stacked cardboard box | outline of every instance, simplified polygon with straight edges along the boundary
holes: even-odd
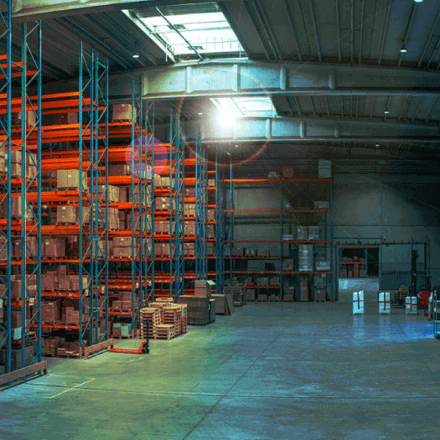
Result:
[[[60,259],[66,257],[66,240],[63,238],[54,238],[45,236],[41,238],[41,250],[42,258],[46,260],[55,259]]]
[[[258,294],[257,299],[258,301],[267,302],[268,300],[268,295],[266,294]]]
[[[108,203],[116,203],[120,202],[119,198],[120,192],[120,188],[116,186],[108,185],[107,191],[107,195]],[[106,193],[106,185],[99,185],[98,189],[100,200],[104,203],[103,195]]]
[[[130,174],[130,168],[128,165],[124,164],[120,164],[116,165],[110,165],[108,168],[108,175],[111,176],[129,176]]]
[[[22,241],[19,236],[16,238],[12,238],[12,244],[11,242],[12,252],[12,258],[17,259],[21,259],[22,253]],[[28,236],[26,239],[26,243],[27,245],[26,250],[27,258],[31,257],[29,251],[33,256],[37,256],[37,238],[33,236]]]
[[[244,248],[238,247],[233,247],[232,250],[232,256],[244,257]]]
[[[195,187],[188,187],[190,188],[185,188],[185,198],[195,198]]]
[[[132,237],[115,237],[112,241],[112,254],[114,258],[132,258],[132,245],[136,246],[135,247],[135,255],[138,255],[137,242],[133,242]]]
[[[196,297],[184,295],[177,299],[178,304],[187,304],[188,324],[194,324],[205,325],[209,323],[209,309],[210,309],[209,305],[210,297]]]
[[[294,263],[293,259],[284,259],[283,262],[283,271],[293,271],[294,269]]]
[[[194,284],[195,292],[195,294],[194,292],[195,297],[208,297],[208,298],[212,295],[212,291],[215,287],[215,283],[213,281],[209,280],[195,280]]]
[[[170,209],[170,198],[168,197],[156,197],[155,200],[155,210],[158,211],[169,211]]]
[[[310,241],[314,241],[319,240],[319,226],[308,226],[308,240]]]
[[[135,119],[137,115],[136,107],[134,110],[131,104],[114,104],[112,110],[112,122],[127,121],[132,121],[134,116]]]
[[[294,301],[295,297],[295,292],[294,287],[289,286],[289,285],[286,281],[284,284],[283,299],[283,301]]]
[[[187,217],[194,217],[195,215],[196,205],[191,203],[189,203],[184,205],[184,216]]]
[[[195,243],[186,243],[185,241],[184,246],[184,256],[187,257],[194,257],[195,255]]]
[[[308,227],[306,226],[297,226],[296,231],[297,229],[296,238],[298,240],[307,240],[308,238]]]
[[[246,301],[255,301],[256,297],[256,293],[255,289],[246,289]]]
[[[298,247],[298,255],[299,261],[298,263],[299,267],[299,271],[312,272],[314,268],[313,261],[314,256],[313,251],[313,245],[299,244]]]
[[[66,113],[60,113],[52,116],[52,125],[63,125],[78,124],[78,113],[70,112]]]
[[[194,236],[196,235],[195,230],[196,226],[194,221],[185,221],[184,224],[184,235],[187,236]]]
[[[326,300],[326,290],[324,289],[315,289],[314,292],[314,301],[317,302],[325,302]]]
[[[213,209],[208,209],[208,213],[207,220],[210,221],[215,221],[215,210]]]
[[[272,286],[280,286],[280,277],[274,277],[269,280],[269,285]]]
[[[82,178],[82,185],[84,189],[88,189],[87,176],[87,172],[80,172],[79,170],[72,169],[68,170],[57,170],[57,189],[67,189],[74,190],[80,188],[80,178]]]
[[[303,301],[309,301],[309,290],[308,275],[301,275],[300,278],[300,300]]]
[[[282,177],[285,178],[293,178],[294,176],[294,167],[292,166],[283,166],[282,169]]]

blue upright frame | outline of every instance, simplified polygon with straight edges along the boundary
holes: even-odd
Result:
[[[22,24],[22,41],[21,54],[22,58],[21,77],[21,153],[22,157],[21,182],[21,211],[22,215],[21,232],[21,325],[21,368],[41,361],[41,165],[41,87],[42,83],[41,74],[42,63],[41,52],[41,22],[37,21],[28,32],[27,22]],[[32,155],[26,140],[37,131],[37,153]],[[28,191],[36,184],[37,186],[37,199],[36,210],[28,200]],[[37,87],[37,105],[35,105],[28,93],[28,87],[35,83]],[[35,355],[26,366],[26,345],[32,345],[36,351]],[[36,34],[37,46],[35,54],[27,43],[28,39],[32,34]],[[33,250],[29,245],[30,239],[36,235],[37,251]],[[28,122],[28,109],[30,109],[29,113],[34,115],[36,122],[32,127]],[[28,157],[30,162],[29,167],[35,168],[35,176],[28,175]],[[37,285],[36,292],[32,293],[29,288],[31,281]],[[27,304],[33,307],[33,313],[27,317]],[[35,73],[28,77],[28,65]],[[31,327],[36,330],[36,339],[30,332]]]
[[[147,307],[149,301],[153,302],[155,290],[154,279],[155,270],[154,266],[155,262],[154,249],[154,222],[155,200],[154,194],[155,150],[154,130],[155,106],[155,102],[146,102],[145,107],[145,134],[144,138],[145,162],[145,166],[147,182],[145,194],[146,213],[145,220],[145,226],[146,236],[144,251],[145,257],[144,274],[145,290],[144,307]]]
[[[94,77],[93,128],[94,135],[92,144],[94,161],[93,185],[94,193],[94,199],[93,260],[94,288],[92,293],[93,305],[92,335],[91,340],[92,345],[108,339],[108,285],[109,265],[108,240],[109,236],[108,211],[109,206],[108,199],[108,157],[109,143],[108,120],[109,115],[108,92],[108,61],[104,63],[100,62],[98,53],[94,53]],[[99,192],[99,185],[105,185],[104,191]],[[104,205],[104,213],[102,213],[102,205]],[[104,175],[101,169],[104,168]]]

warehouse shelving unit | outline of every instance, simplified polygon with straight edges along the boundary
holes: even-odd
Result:
[[[42,78],[41,37],[41,21],[32,22],[29,26],[25,23],[21,25],[21,60],[12,61],[12,41],[11,1],[3,1],[7,9],[0,14],[2,33],[2,38],[6,40],[6,54],[1,56],[2,84],[2,103],[0,112],[3,116],[0,122],[2,143],[0,149],[5,167],[0,178],[2,193],[2,210],[5,218],[0,220],[1,232],[0,255],[1,255],[0,298],[1,317],[0,324],[0,347],[5,366],[0,369],[0,374],[7,373],[14,369],[26,367],[41,361],[41,302],[40,298],[41,252],[40,242],[41,232],[41,173],[40,169],[41,153],[41,85]],[[19,176],[12,172],[12,151],[19,153],[22,164]],[[17,281],[21,283],[19,295],[12,295],[12,271],[19,272]],[[12,78],[20,78],[20,94],[18,98],[12,98]],[[21,113],[20,127],[13,127],[11,117],[12,113]],[[21,325],[12,327],[12,312],[15,317],[14,324],[18,315]],[[36,86],[37,95],[31,96],[28,91],[31,86]],[[32,49],[27,41],[35,36],[36,46]],[[13,262],[12,245],[19,246],[19,252],[13,252],[16,258]],[[22,358],[12,365],[12,354]],[[3,322],[4,306],[6,304],[6,323]],[[33,348],[34,352],[27,356],[27,350]],[[15,214],[11,213],[13,203],[15,207]],[[17,216],[20,209],[22,214]]]
[[[230,255],[225,257],[230,263],[229,269],[224,273],[229,273],[231,281],[234,274],[241,275],[278,275],[280,278],[280,286],[247,286],[251,288],[270,289],[277,289],[282,299],[283,285],[284,277],[301,274],[304,275],[316,275],[323,274],[330,275],[330,297],[333,297],[332,262],[330,258],[330,270],[313,270],[309,271],[289,270],[283,270],[284,250],[284,245],[312,244],[316,246],[332,247],[332,215],[330,219],[330,239],[318,240],[287,240],[283,239],[283,227],[285,215],[290,213],[299,214],[331,214],[332,210],[332,196],[330,196],[330,207],[321,209],[301,208],[292,208],[286,209],[283,205],[283,183],[299,183],[304,184],[321,183],[330,185],[330,191],[332,194],[332,179],[314,178],[284,178],[250,179],[234,179],[232,175],[232,159],[230,162],[230,178],[225,180],[225,184],[229,184],[229,206],[225,211],[229,216],[229,230],[228,239],[224,242],[230,244]],[[280,217],[280,240],[236,240],[234,236],[234,230],[236,218],[236,214],[264,215],[269,214],[278,214]],[[234,202],[234,190],[239,183],[246,184],[279,185],[280,203],[280,209],[259,209],[239,210],[235,209]],[[276,257],[265,257],[251,256],[239,257],[231,255],[234,243],[279,243],[280,247],[280,256]],[[271,260],[279,261],[280,269],[276,270],[253,271],[249,270],[235,270],[235,263],[239,260],[261,260],[259,261]]]

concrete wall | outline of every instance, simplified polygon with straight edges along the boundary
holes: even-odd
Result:
[[[413,242],[429,243],[429,253],[427,257],[427,269],[432,278],[433,285],[440,282],[440,178],[429,176],[415,176],[339,175],[335,175],[333,181],[334,205],[334,242],[341,244],[357,243],[359,241],[363,244]]]
[[[403,175],[388,176],[340,174],[333,177],[333,187],[334,210],[333,214],[335,247],[338,244],[368,244],[424,242],[429,243],[429,253],[427,257],[428,274],[432,275],[432,284],[440,284],[440,177]],[[279,209],[279,192],[277,188],[255,189],[246,189],[242,188],[235,191],[235,209]],[[273,216],[273,223],[254,225],[255,217],[248,217],[248,224],[238,224],[235,229],[235,239],[249,239],[253,237],[263,237],[261,238],[279,240],[279,222]],[[279,245],[262,245],[265,249],[269,248],[274,255],[279,255]],[[263,269],[264,263],[252,263],[248,268],[256,270]],[[333,287],[337,288],[336,276]],[[334,253],[334,263],[336,263],[336,253]],[[285,257],[288,249],[285,245]],[[296,223],[301,224],[298,217]],[[285,198],[284,202],[290,201]]]

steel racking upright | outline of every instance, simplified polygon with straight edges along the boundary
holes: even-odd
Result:
[[[201,139],[201,133],[197,128],[195,139],[195,220],[195,259],[195,279],[204,279],[206,270],[205,265],[206,250],[205,241],[205,196],[203,179],[205,178],[204,167],[205,167]]]
[[[2,141],[0,149],[2,158],[6,158],[6,168],[0,177],[2,196],[1,206],[4,213],[6,205],[6,219],[1,220],[2,224],[0,250],[3,271],[0,277],[0,311],[1,315],[0,326],[0,350],[4,350],[5,354],[5,368],[0,370],[0,374],[11,372],[11,305],[12,245],[11,212],[11,196],[12,192],[11,171],[12,129],[11,125],[12,89],[12,47],[11,43],[12,35],[11,6],[11,0],[2,0],[2,3],[6,5],[6,11],[0,11],[0,24],[3,38],[6,38],[6,54],[0,56],[1,61],[0,68],[4,81],[2,82],[0,90],[6,99],[2,101],[2,113],[4,116],[0,121],[0,126],[3,132]],[[6,326],[4,322],[4,309],[4,305],[6,305]],[[6,226],[6,234],[4,229]]]
[[[283,282],[283,277],[300,274],[307,275],[330,274],[330,297],[333,298],[332,253],[332,242],[333,232],[332,221],[333,217],[330,215],[330,240],[283,240],[283,234],[284,214],[288,213],[305,214],[321,213],[322,214],[332,213],[332,178],[290,178],[234,179],[232,173],[232,158],[230,158],[230,178],[225,180],[225,183],[229,184],[229,207],[225,211],[229,216],[229,234],[226,243],[230,243],[230,255],[226,258],[230,261],[229,270],[224,273],[230,273],[230,281],[233,274],[242,275],[280,275],[280,286],[265,286],[264,289],[278,289],[282,298]],[[330,270],[319,270],[303,271],[283,270],[283,264],[284,244],[294,245],[303,244],[309,244],[330,246]],[[236,213],[249,214],[270,214],[272,213],[280,215],[280,240],[236,240],[234,236],[235,216]],[[284,208],[283,203],[283,183],[300,183],[305,184],[320,183],[329,184],[330,192],[330,207],[321,209],[301,208],[292,209]],[[234,185],[238,183],[249,184],[249,183],[265,185],[270,184],[272,187],[275,183],[280,185],[280,208],[263,210],[259,209],[245,210],[236,210],[234,204]],[[265,243],[280,244],[280,257],[238,257],[232,255],[233,243]],[[234,263],[238,259],[253,260],[279,260],[280,264],[280,270],[267,270],[263,271],[259,270],[252,271],[248,270],[235,270]],[[248,286],[251,288],[264,288],[261,286]]]
[[[184,154],[183,123],[177,113],[173,119],[173,110],[170,114],[170,157],[173,158],[173,167],[170,159],[170,182],[172,182],[170,197],[170,209],[171,213],[170,220],[170,281],[170,296],[173,297],[175,302],[184,291],[184,197],[185,193],[184,170]]]
[[[143,276],[145,287],[144,301],[143,306],[147,307],[149,302],[154,302],[155,286],[154,282],[155,276],[155,229],[154,224],[155,202],[154,194],[155,190],[154,176],[155,168],[155,140],[154,136],[155,132],[155,101],[147,101],[145,105],[145,133],[143,147],[145,152],[144,167],[147,179],[151,180],[150,184],[146,185],[145,198],[146,211],[144,229],[146,232],[146,237],[144,243],[144,248],[145,260]]]
[[[93,286],[91,292],[91,313],[93,324],[91,338],[91,345],[107,340],[109,336],[108,327],[108,288],[109,266],[109,251],[108,247],[109,233],[108,167],[109,157],[109,127],[108,76],[109,70],[108,61],[104,63],[100,62],[98,53],[94,53],[94,66],[92,88],[93,103],[92,110],[92,123],[93,129],[91,136],[93,166],[91,170],[91,195],[93,206],[91,213],[92,240],[91,259]],[[99,186],[104,184],[104,191],[99,192]],[[104,213],[101,211],[104,204]]]
[[[218,153],[216,150],[215,163],[215,197],[216,201],[215,216],[215,234],[216,238],[215,247],[215,259],[216,263],[215,267],[216,277],[216,293],[224,293],[224,267],[225,249],[224,242],[225,238],[224,227],[224,167],[219,165]]]
[[[1,221],[1,234],[0,253],[2,257],[1,269],[5,272],[0,278],[0,348],[5,366],[0,368],[0,374],[9,372],[13,369],[23,368],[41,360],[41,303],[40,299],[41,251],[40,245],[41,229],[41,174],[39,165],[41,157],[41,21],[32,22],[29,31],[27,23],[21,24],[21,60],[12,62],[12,40],[11,2],[5,0],[6,11],[0,13],[0,23],[4,26],[2,38],[6,39],[6,55],[1,56],[1,61],[7,61],[1,64],[3,82],[1,90],[7,92],[2,95],[1,112],[4,116],[0,123],[2,142],[0,149],[2,161],[1,182],[3,194],[1,204],[4,220]],[[20,78],[20,97],[12,99],[12,78]],[[13,129],[11,117],[13,113],[21,115],[20,126]],[[20,273],[14,278],[20,288],[12,292],[12,268]],[[12,242],[14,238],[20,252],[13,252],[18,259],[12,262]],[[20,165],[12,174],[12,151]],[[28,88],[35,85],[37,90],[37,96],[29,96]],[[4,302],[6,302],[6,327],[3,322]],[[36,44],[33,50],[28,41],[34,37]],[[15,317],[14,322],[18,327],[12,328],[12,312]],[[16,362],[12,366],[12,353]],[[15,208],[13,216],[12,209],[13,199]],[[36,332],[32,332],[30,328],[36,328]],[[34,246],[30,241],[35,238]]]

